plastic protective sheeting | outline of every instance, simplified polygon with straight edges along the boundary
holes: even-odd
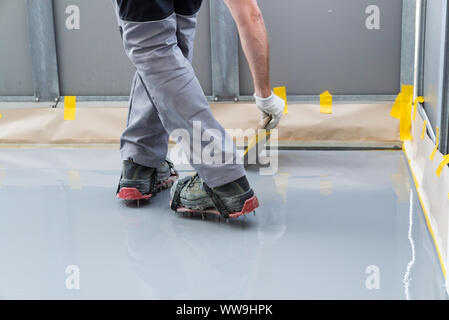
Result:
[[[289,104],[289,114],[284,116],[279,127],[279,145],[355,146],[400,146],[399,123],[396,119],[392,119],[389,115],[392,103],[383,104],[334,104],[332,114],[321,114],[319,104]],[[118,143],[120,136],[126,125],[127,108],[89,108],[77,107],[74,121],[64,121],[64,108],[42,108],[2,110],[2,118],[0,124],[0,143],[53,144],[80,143]],[[211,106],[216,117],[226,129],[232,130],[231,134],[238,138],[249,129],[255,130],[260,119],[260,113],[253,103],[243,104],[215,104]]]
[[[447,267],[449,264],[448,226],[449,222],[449,168],[443,163],[444,157],[441,152],[437,151],[432,161],[431,156],[435,148],[435,144],[429,137],[424,129],[426,124],[420,115],[416,115],[416,120],[412,122],[412,128],[413,140],[404,143],[404,150],[408,158],[418,192],[426,217],[430,229],[439,253],[440,259],[444,273],[446,274]],[[440,172],[442,173],[438,176],[437,171]],[[447,285],[449,283],[446,276]]]

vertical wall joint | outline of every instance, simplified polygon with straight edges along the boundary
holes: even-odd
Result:
[[[216,101],[221,100],[236,100],[239,96],[239,41],[237,28],[230,13],[223,0],[210,1],[211,29],[211,39],[212,83],[213,95]]]
[[[36,101],[57,101],[60,95],[59,88],[58,65],[57,60],[54,21],[52,0],[27,0],[27,15],[29,34],[29,40],[31,55],[33,88]]]
[[[416,19],[416,0],[403,0],[402,21],[402,28],[401,51],[401,85],[413,85],[415,77],[414,67],[415,63],[415,51]]]

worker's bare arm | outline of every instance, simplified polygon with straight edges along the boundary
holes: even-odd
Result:
[[[249,65],[253,79],[255,89],[255,93],[258,97],[265,98],[271,96],[271,90],[269,70],[269,42],[263,16],[259,8],[256,0],[224,0],[229,9],[237,25],[243,49]]]
[[[272,93],[270,79],[270,52],[268,36],[262,13],[257,4],[257,0],[224,0],[230,11],[237,25],[243,49],[250,68],[254,84],[256,105],[262,112],[262,118],[265,119],[271,116],[271,120],[265,128],[272,129],[278,125],[282,116],[285,102],[280,98]]]

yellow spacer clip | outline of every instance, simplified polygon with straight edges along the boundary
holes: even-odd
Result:
[[[273,93],[281,98],[285,101],[285,107],[283,113],[284,115],[288,114],[288,109],[287,98],[286,87],[275,87],[277,88],[273,88]]]
[[[332,114],[332,110],[333,100],[332,96],[329,91],[326,91],[320,95],[320,112],[324,114]]]
[[[428,120],[424,120],[423,125],[421,137],[421,139],[424,139],[426,133],[427,121]]]
[[[64,100],[64,120],[75,120],[76,106],[76,97],[74,96],[66,96]]]

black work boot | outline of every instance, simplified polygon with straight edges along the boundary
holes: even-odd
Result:
[[[168,188],[172,186],[174,181],[177,179],[178,175],[174,168],[172,162],[165,160],[160,168],[152,168],[143,166],[135,163],[131,158],[127,160],[123,161],[123,168],[117,192],[117,197],[126,200],[143,200],[151,198],[155,193]]]
[[[201,213],[204,217],[206,213],[216,214],[226,219],[231,218],[237,218],[253,211],[259,206],[258,200],[253,191],[250,187],[247,178],[243,177],[237,180],[222,186],[214,188],[210,188],[201,179],[197,174],[192,177],[189,177],[176,181],[171,190],[171,206],[172,210],[182,213]]]

